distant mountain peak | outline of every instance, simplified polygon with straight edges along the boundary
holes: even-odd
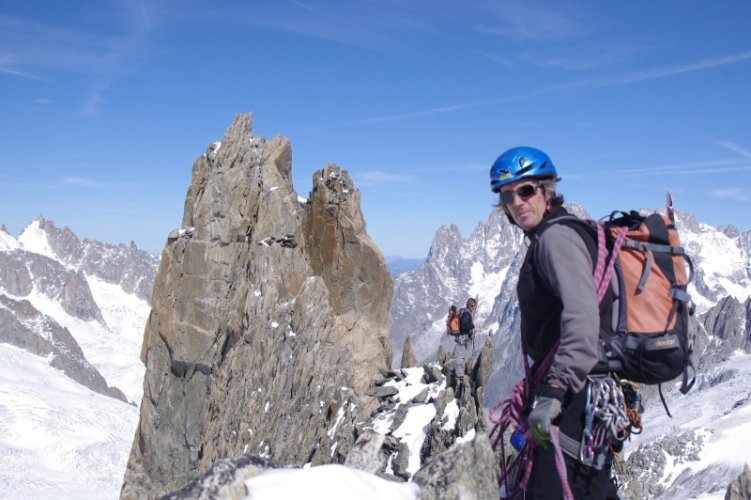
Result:
[[[0,252],[7,251],[13,251],[19,249],[20,245],[18,241],[12,236],[8,233],[6,227],[3,225],[0,229]]]
[[[46,256],[52,259],[57,259],[58,256],[49,244],[49,230],[55,231],[57,229],[51,221],[48,221],[40,216],[28,224],[22,231],[18,238],[18,242],[22,246],[24,250]]]
[[[134,293],[148,302],[150,298],[159,257],[139,249],[132,240],[128,246],[122,243],[117,245],[86,239],[82,240],[67,226],[60,228],[52,221],[40,215],[23,229],[17,240],[12,240],[0,233],[0,250],[4,245],[11,249],[19,248],[25,251],[41,255],[62,263],[66,266],[100,278],[108,283],[120,285],[125,291]]]

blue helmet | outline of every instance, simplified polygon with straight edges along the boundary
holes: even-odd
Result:
[[[498,157],[490,169],[490,183],[492,192],[499,192],[502,186],[515,182],[523,178],[551,177],[557,180],[557,171],[548,155],[542,151],[531,147],[521,146],[509,149]]]

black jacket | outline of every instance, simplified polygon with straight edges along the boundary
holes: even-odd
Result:
[[[468,334],[470,335],[474,333],[474,325],[473,321],[472,312],[470,309],[465,307],[461,309],[460,324],[460,334]]]
[[[557,207],[543,219],[542,223],[527,235],[530,239],[530,245],[521,270],[517,287],[521,317],[521,330],[524,349],[536,363],[545,357],[556,342],[560,341],[553,363],[545,379],[545,383],[553,383],[566,390],[577,392],[583,388],[588,374],[598,362],[599,339],[600,329],[609,323],[607,300],[598,305],[592,280],[592,270],[597,254],[596,241],[584,225],[576,222],[551,222],[557,218],[569,215],[562,207]]]

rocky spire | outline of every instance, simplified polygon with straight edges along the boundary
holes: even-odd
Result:
[[[738,478],[729,485],[725,495],[725,500],[747,500],[751,499],[751,471],[749,468],[748,464],[745,464],[743,471],[738,477]]]
[[[291,143],[279,136],[267,141],[251,133],[252,115],[238,115],[220,143],[213,143],[194,164],[181,228],[172,232],[163,253],[153,292],[152,311],[146,326],[142,354],[146,369],[141,415],[123,485],[122,498],[155,497],[175,489],[207,470],[219,459],[252,452],[284,466],[342,461],[354,439],[354,422],[363,422],[379,403],[365,393],[393,356],[388,335],[392,283],[384,258],[366,233],[358,195],[347,172],[332,164],[313,174],[313,189],[308,200],[299,199],[291,184]]]
[[[401,363],[400,368],[406,368],[416,366],[419,364],[414,354],[411,344],[410,337],[407,337],[405,341],[402,353]]]

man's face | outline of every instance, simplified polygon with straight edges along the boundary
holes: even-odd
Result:
[[[548,206],[548,196],[544,189],[533,179],[522,180],[506,185],[501,188],[501,203],[519,227],[526,231],[532,230],[540,224]]]

